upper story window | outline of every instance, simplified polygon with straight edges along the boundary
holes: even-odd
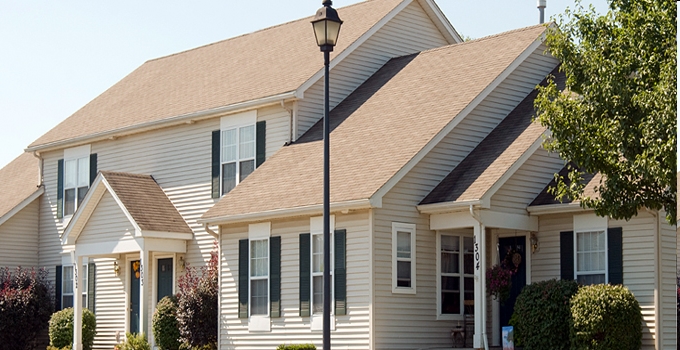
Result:
[[[416,234],[416,227],[414,224],[392,223],[392,287],[394,293],[416,293],[415,274],[416,254],[415,250]]]
[[[227,116],[221,118],[220,130],[213,131],[212,136],[212,197],[217,198],[229,192],[254,171],[265,159],[265,151],[266,125],[265,121],[257,122],[257,111],[249,111]]]
[[[58,161],[57,188],[57,215],[59,218],[66,217],[73,215],[84,199],[89,188],[97,173],[97,154],[90,154],[90,145],[85,145],[64,150],[64,158]]]

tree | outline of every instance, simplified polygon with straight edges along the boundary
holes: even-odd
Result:
[[[562,93],[552,78],[545,87],[541,87],[535,103],[538,121],[553,132],[544,143],[545,149],[558,152],[560,156],[571,164],[568,179],[556,175],[557,185],[553,191],[557,198],[569,198],[580,201],[583,207],[593,208],[598,215],[627,220],[636,215],[642,208],[666,211],[668,223],[676,223],[677,186],[676,181],[676,120],[677,116],[676,35],[676,3],[671,0],[610,0],[608,13],[600,17],[592,6],[586,11],[578,0],[575,11],[568,10],[558,18],[558,25],[550,28],[546,40],[550,53],[561,61],[560,71],[566,75],[566,90]],[[594,196],[585,195],[583,177],[586,173],[602,175]]]

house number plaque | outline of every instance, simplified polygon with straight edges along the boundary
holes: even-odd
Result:
[[[476,270],[479,270],[480,268],[480,260],[479,245],[476,241],[474,245],[474,250],[475,264]]]
[[[77,264],[75,264],[74,267],[74,274],[75,288],[78,288],[78,271]]]
[[[140,264],[140,285],[143,286],[144,286],[144,273],[143,264]]]

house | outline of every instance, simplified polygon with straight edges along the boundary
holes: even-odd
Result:
[[[469,346],[499,345],[501,329],[512,310],[485,296],[484,271],[511,252],[519,254],[523,284],[550,278],[573,278],[583,282],[622,282],[633,291],[643,307],[644,349],[674,349],[676,342],[674,303],[675,245],[675,231],[658,212],[644,211],[627,223],[600,218],[572,203],[553,203],[544,190],[565,162],[540,147],[546,129],[532,122],[534,89],[550,73],[556,74],[557,61],[545,53],[545,26],[533,26],[464,43],[432,0],[373,0],[338,9],[345,22],[331,62],[331,193],[333,265],[332,347],[340,349],[413,349],[451,346],[451,329],[469,323]],[[177,279],[187,266],[203,266],[216,240],[220,260],[219,349],[274,348],[280,343],[321,342],[320,305],[322,181],[321,113],[323,102],[323,67],[307,18],[147,62],[27,147],[28,152],[0,172],[0,180],[22,181],[0,212],[0,237],[23,243],[20,234],[31,240],[32,260],[20,263],[0,247],[3,264],[47,266],[55,286],[58,307],[92,308],[97,318],[96,349],[110,349],[126,331],[150,333],[150,318],[158,299],[177,291]],[[586,255],[602,257],[605,262],[583,267],[573,262]],[[615,248],[591,249],[578,242],[602,242]],[[262,53],[264,39],[267,52],[279,52],[274,61]],[[22,226],[21,215],[28,217],[33,226]]]

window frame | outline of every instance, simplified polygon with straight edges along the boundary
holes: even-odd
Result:
[[[473,272],[470,274],[465,273],[465,264],[464,260],[466,253],[464,249],[465,238],[472,239],[474,248],[474,236],[472,232],[443,232],[437,231],[436,240],[436,250],[437,254],[436,259],[437,279],[436,283],[437,293],[437,320],[454,320],[459,321],[464,319],[465,315],[465,278],[472,278],[474,287],[474,251],[470,253],[473,257]],[[455,277],[459,278],[459,283],[460,313],[455,314],[442,312],[442,278],[448,275],[452,275],[448,277]],[[454,273],[442,274],[442,261],[441,257],[442,249],[442,236],[451,236],[458,237],[460,250],[458,254],[459,268],[459,273]]]
[[[73,307],[75,302],[74,291],[73,292],[74,273],[73,269],[75,264],[71,264],[69,265],[62,265],[62,282],[61,305],[62,309],[69,307]],[[81,288],[83,301],[82,308],[88,308],[88,264],[84,262],[83,268],[79,273],[84,273],[83,278],[83,284]],[[71,296],[71,303],[67,306],[63,298]],[[65,293],[65,286],[70,285],[71,293]],[[67,269],[71,270],[71,273],[66,273]]]
[[[271,269],[270,265],[271,261],[271,222],[262,222],[264,223],[249,224],[248,233],[248,310],[248,332],[267,332],[271,331]],[[259,314],[252,314],[252,273],[251,264],[252,260],[251,253],[252,242],[257,241],[266,241],[267,257],[267,262],[266,266],[267,270],[267,284],[266,293],[267,291],[266,315]],[[263,280],[262,275],[254,280]]]
[[[608,228],[598,228],[574,230],[573,239],[573,253],[574,275],[574,280],[578,282],[578,276],[600,275],[604,274],[604,282],[605,284],[609,283],[609,254],[608,249],[609,245],[608,238]],[[592,250],[583,252],[604,252],[604,270],[583,271],[579,271],[578,256],[579,252],[578,247],[578,235],[585,233],[601,233],[604,237],[604,245],[603,250],[592,251]]]
[[[90,145],[85,145],[83,146],[75,147],[64,150],[63,159],[63,173],[61,174],[63,181],[62,196],[63,214],[63,218],[69,218],[73,216],[81,204],[81,199],[83,200],[90,186],[90,157],[91,149]],[[74,176],[75,180],[74,187],[67,187],[68,176],[69,172],[67,164],[74,161],[75,163],[75,172]],[[74,190],[74,200],[73,211],[67,214],[67,190],[70,190]],[[87,186],[79,186],[80,175],[85,176],[84,182]],[[79,198],[79,189],[84,187],[85,189],[82,198]],[[81,163],[81,160],[84,172],[79,171]]]
[[[257,112],[254,110],[227,116],[221,118],[220,133],[219,158],[219,168],[220,196],[229,192],[234,188],[242,181],[241,176],[241,163],[248,161],[252,161],[252,169],[251,174],[257,167]],[[252,126],[252,157],[247,157],[241,158],[241,130]],[[224,161],[226,141],[225,132],[235,130],[235,160]],[[235,163],[234,180],[234,187],[226,192],[224,186],[225,178],[224,169],[224,165]]]
[[[416,294],[416,267],[417,259],[416,252],[417,232],[415,224],[392,222],[392,293],[405,294]],[[407,232],[410,236],[410,257],[408,258],[398,257],[398,232]],[[410,262],[410,287],[398,286],[398,262]]]
[[[271,277],[270,264],[271,254],[270,241],[269,237],[262,238],[252,238],[248,240],[249,247],[249,254],[248,258],[249,264],[249,268],[248,275],[249,273],[248,294],[248,301],[249,305],[248,310],[248,317],[255,317],[270,318],[270,311],[271,295],[270,291]],[[267,283],[266,293],[267,291],[266,314],[253,314],[253,298],[252,281],[261,281],[266,279]],[[267,254],[266,259],[266,266],[267,272],[265,276],[253,276],[253,257],[250,253],[252,251],[253,243],[257,242],[265,242]]]

